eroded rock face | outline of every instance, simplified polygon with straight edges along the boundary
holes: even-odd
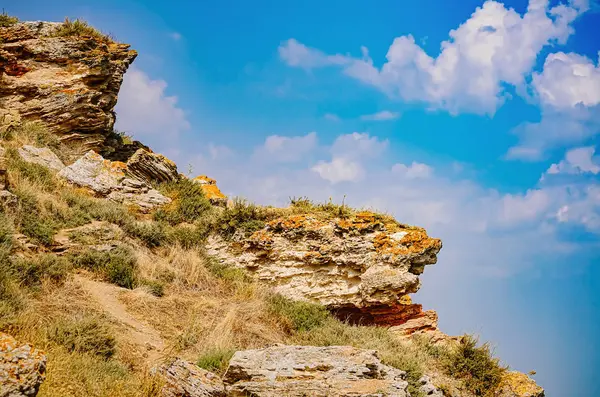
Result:
[[[156,373],[163,377],[165,384],[161,390],[161,397],[226,397],[224,385],[218,376],[182,359],[175,359],[171,363],[163,365],[153,370]]]
[[[18,149],[18,153],[24,161],[37,164],[51,169],[55,171],[61,171],[65,166],[63,163],[53,151],[48,148],[40,148],[29,145],[25,145]]]
[[[157,154],[143,149],[139,149],[127,160],[128,172],[132,175],[143,181],[150,183],[164,183],[179,180],[179,172],[175,163],[161,154]]]
[[[382,364],[373,351],[344,346],[316,347],[312,346],[275,346],[269,348],[236,352],[230,362],[229,367],[224,377],[228,396],[245,396],[250,395],[259,397],[302,396],[386,396],[404,397],[408,395],[407,388],[408,384],[405,380],[405,372]]]
[[[98,195],[120,203],[137,206],[143,211],[148,211],[158,206],[169,203],[171,200],[150,187],[146,182],[131,178],[127,174],[128,170],[126,164],[119,162],[113,162],[104,159],[94,151],[90,151],[73,164],[63,169],[58,175],[73,184],[91,189]]]
[[[92,149],[100,150],[115,121],[114,109],[124,73],[138,54],[127,45],[86,37],[52,37],[53,32],[61,23],[37,22],[25,22],[0,28],[0,77],[2,81],[0,88],[0,120],[3,124],[29,120],[43,121],[49,131],[60,136],[65,141],[76,141],[82,143],[82,152]]]
[[[230,243],[213,237],[208,244],[209,253],[216,256],[228,264],[245,268],[259,279],[272,285],[276,291],[291,299],[310,301],[322,304],[346,318],[351,314],[356,322],[390,325],[406,322],[407,313],[417,311],[414,307],[402,307],[404,314],[393,314],[400,306],[403,295],[416,292],[420,288],[419,276],[427,265],[436,263],[436,256],[441,248],[441,240],[428,237],[424,229],[399,224],[369,212],[362,212],[349,219],[321,219],[309,214],[287,216],[269,222],[265,228],[236,243]]]
[[[20,344],[12,336],[0,332],[0,397],[29,397],[36,396],[40,386],[45,379],[46,363],[47,358],[45,354],[28,344]]]

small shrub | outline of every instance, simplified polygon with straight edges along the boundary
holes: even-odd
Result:
[[[197,363],[198,366],[209,371],[214,372],[218,374],[223,374],[225,371],[231,358],[236,351],[229,349],[218,348],[214,348],[206,352],[199,357]]]
[[[477,339],[470,335],[465,335],[458,346],[450,353],[446,363],[446,367],[449,374],[455,377],[463,380],[466,388],[477,396],[492,396],[499,385],[503,375],[506,371],[506,367],[501,366],[498,359],[494,358],[490,346],[487,342],[481,346],[477,346],[478,342]]]
[[[0,27],[8,27],[13,25],[19,22],[19,18],[11,16],[7,14],[7,13],[3,11],[0,15]]]
[[[56,322],[49,330],[48,334],[50,340],[65,347],[70,352],[86,353],[98,356],[107,359],[113,356],[116,350],[116,341],[109,327],[97,317],[91,316],[85,316],[77,319],[63,319]]]
[[[91,38],[102,41],[108,42],[113,41],[108,35],[102,33],[93,27],[89,25],[86,21],[78,18],[72,21],[67,16],[62,24],[53,32],[53,36],[58,37],[64,37],[75,36]]]
[[[125,246],[121,246],[107,252],[102,252],[90,249],[78,253],[71,256],[74,267],[83,268],[99,274],[108,281],[123,288],[134,289],[137,283],[137,261],[131,249]]]
[[[16,257],[11,260],[11,267],[20,282],[27,286],[32,286],[40,284],[43,279],[48,279],[57,282],[63,281],[69,270],[69,262],[64,258],[59,257],[53,254],[41,254],[32,258],[22,258]]]
[[[238,230],[242,231],[244,235],[248,235],[258,230],[262,229],[265,225],[266,215],[262,209],[258,206],[242,199],[236,198],[233,204],[230,208],[226,208],[221,214],[218,221],[218,225],[221,233],[225,238],[231,238]]]
[[[304,213],[311,213],[320,212],[325,213],[329,217],[346,218],[353,214],[353,210],[343,203],[341,204],[335,204],[331,198],[325,203],[315,203],[306,197],[294,198],[296,197],[290,199],[290,205],[293,210]]]
[[[176,225],[183,222],[192,223],[200,219],[212,210],[212,206],[204,194],[201,186],[187,179],[184,178],[177,181],[164,184],[158,187],[161,192],[172,199],[172,203],[157,210],[154,215],[155,220],[161,221],[165,221],[172,225]]]
[[[14,192],[19,200],[19,205],[16,216],[16,222],[18,227],[21,232],[31,238],[36,242],[45,245],[51,245],[55,234],[60,225],[52,217],[47,215],[36,196],[30,192],[17,188]]]
[[[198,247],[202,245],[205,240],[207,233],[201,225],[180,225],[170,229],[168,232],[168,241],[174,242],[178,244],[182,247],[186,249],[190,249]]]
[[[164,291],[165,285],[163,282],[156,280],[145,280],[141,283],[146,286],[151,294],[157,297],[163,297],[164,295]]]
[[[0,213],[0,250],[5,250],[10,251],[13,245],[13,240],[14,228],[11,220],[6,214]]]
[[[168,242],[169,240],[165,226],[160,222],[139,222],[133,221],[124,225],[123,226],[123,230],[129,235],[142,241],[147,246],[150,248],[158,247]]]
[[[299,301],[293,301],[280,295],[274,295],[269,298],[269,308],[272,313],[285,319],[291,329],[295,331],[309,331],[323,325],[330,315],[327,309],[320,305],[312,303]]]
[[[232,267],[220,262],[220,261],[213,257],[207,257],[205,264],[208,270],[216,277],[229,282],[250,282],[251,279],[246,273],[243,269]]]

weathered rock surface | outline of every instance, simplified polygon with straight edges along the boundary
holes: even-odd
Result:
[[[208,247],[209,253],[216,256],[231,266],[243,267],[259,279],[272,285],[276,291],[291,299],[316,302],[326,306],[346,318],[351,314],[355,322],[394,325],[404,323],[407,316],[395,315],[401,304],[400,299],[406,294],[415,292],[420,288],[419,276],[426,265],[436,263],[436,255],[441,248],[441,240],[428,237],[424,229],[399,224],[391,220],[369,212],[362,212],[348,219],[321,219],[309,214],[286,216],[270,222],[263,229],[234,244],[215,238],[210,239]],[[403,307],[402,310],[415,311],[415,308]]]
[[[408,384],[405,380],[405,372],[382,364],[373,350],[363,350],[347,346],[316,347],[312,346],[275,346],[269,348],[236,352],[230,362],[229,367],[224,377],[228,396],[245,396],[250,395],[259,397],[304,396],[387,396],[403,397],[408,396],[407,388]]]
[[[118,246],[122,241],[124,237],[123,231],[116,225],[102,221],[92,221],[94,222],[74,228],[60,230],[54,237],[54,243],[52,247],[52,251],[58,253],[64,253],[70,250],[84,247],[93,249],[97,251],[108,251]]]
[[[436,388],[431,381],[431,379],[427,376],[425,375],[419,379],[419,382],[421,386],[419,388],[422,393],[426,396],[435,397],[445,397],[443,392]]]
[[[46,363],[47,358],[44,353],[34,348],[28,344],[20,344],[12,336],[0,332],[0,397],[29,397],[36,396],[40,386],[45,379]]]
[[[56,171],[62,170],[65,166],[59,158],[53,151],[48,148],[40,148],[29,145],[25,145],[18,149],[18,153],[24,161],[41,165]]]
[[[139,179],[148,183],[163,183],[179,180],[179,172],[175,163],[161,154],[157,154],[143,149],[139,149],[128,159],[127,164],[129,173]]]
[[[217,186],[215,179],[210,178],[205,175],[201,175],[196,177],[191,181],[200,185],[205,195],[213,205],[223,206],[227,206],[227,196],[224,195]]]
[[[91,189],[96,194],[120,203],[137,206],[144,211],[148,211],[156,207],[170,202],[171,200],[150,187],[147,183],[127,176],[127,164],[106,160],[93,151],[90,151],[73,164],[63,169],[58,175],[73,184]]]
[[[163,365],[152,371],[163,377],[165,384],[161,390],[161,397],[226,397],[224,385],[218,376],[182,359],[176,359],[170,363]]]
[[[114,109],[124,73],[138,54],[126,45],[96,38],[75,36],[69,37],[51,37],[60,23],[38,22],[25,22],[0,28],[0,76],[2,80],[0,87],[0,121],[6,124],[29,120],[43,121],[51,132],[58,135],[65,141],[82,143],[82,153],[90,149],[100,150],[108,134],[112,131],[115,120]]]
[[[498,389],[495,394],[496,397],[545,397],[544,389],[537,385],[534,380],[530,379],[526,374],[514,371],[512,371],[505,374]]]

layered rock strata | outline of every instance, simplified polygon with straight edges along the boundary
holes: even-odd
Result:
[[[82,153],[90,149],[101,150],[108,135],[112,132],[115,121],[114,109],[124,73],[137,55],[129,46],[94,37],[56,37],[55,32],[61,23],[39,22],[25,22],[0,28],[0,106],[0,124],[7,125],[27,120],[42,121],[51,133],[58,135],[65,142],[78,142],[82,148]]]

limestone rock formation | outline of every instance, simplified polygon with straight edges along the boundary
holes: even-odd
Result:
[[[431,379],[426,375],[425,375],[419,379],[420,386],[420,390],[425,396],[432,397],[445,397],[443,392],[436,388],[431,381]]]
[[[92,37],[73,36],[69,37],[55,37],[54,33],[61,23],[37,22],[25,22],[6,27],[0,27],[0,76],[2,80],[0,87],[0,121],[5,124],[28,120],[43,121],[50,132],[59,135],[63,141],[82,143],[82,153],[90,149],[100,150],[108,134],[112,131],[115,120],[114,109],[124,73],[138,54],[127,45]]]
[[[163,365],[153,370],[153,372],[159,374],[164,379],[165,384],[161,390],[161,397],[226,397],[224,385],[218,376],[182,359],[175,359],[171,363]]]
[[[347,346],[316,347],[312,346],[276,346],[263,349],[240,351],[235,353],[224,376],[224,381],[227,385],[228,396],[245,396],[250,395],[259,397],[302,396],[328,397],[341,396],[387,396],[402,397],[409,396],[407,389],[408,384],[405,380],[405,372],[382,364],[373,350],[363,350]]]
[[[54,236],[54,243],[51,250],[56,253],[64,253],[74,249],[78,249],[82,247],[90,248],[96,251],[109,251],[117,246],[123,241],[124,235],[123,231],[116,225],[103,221],[93,221],[89,223],[78,227],[61,230]]]
[[[144,149],[139,149],[127,160],[128,172],[139,179],[148,183],[163,183],[179,180],[179,175],[176,164],[164,156],[160,154],[153,153]]]
[[[73,164],[63,169],[58,175],[76,185],[89,188],[96,194],[120,203],[137,206],[143,211],[148,211],[156,207],[170,202],[171,200],[150,187],[147,183],[127,176],[127,164],[106,160],[93,151],[90,151]]]
[[[20,344],[12,336],[0,332],[0,397],[29,397],[36,396],[40,386],[45,379],[46,363],[47,358],[45,354],[28,344]]]
[[[56,171],[62,170],[65,166],[63,163],[53,151],[48,148],[40,148],[29,145],[25,145],[18,149],[18,152],[22,159],[27,162],[38,164]]]
[[[543,389],[535,383],[535,381],[528,377],[526,374],[514,371],[510,371],[505,374],[498,389],[495,394],[495,397],[544,397],[545,394]]]
[[[200,185],[205,195],[210,201],[214,205],[223,206],[227,206],[227,198],[219,189],[216,184],[216,180],[208,177],[205,175],[201,175],[196,177],[191,181]]]
[[[345,319],[351,317],[356,322],[384,325],[395,325],[404,323],[411,312],[417,311],[415,307],[404,305],[399,301],[404,295],[415,292],[420,288],[419,276],[427,265],[436,263],[436,256],[441,248],[441,241],[428,236],[424,229],[403,225],[392,220],[369,212],[361,212],[348,219],[320,219],[310,214],[285,216],[268,223],[265,228],[234,244],[215,238],[209,241],[208,252],[231,266],[243,267],[259,279],[272,285],[276,291],[291,299],[316,302],[326,306]],[[404,315],[397,313],[404,310]]]

